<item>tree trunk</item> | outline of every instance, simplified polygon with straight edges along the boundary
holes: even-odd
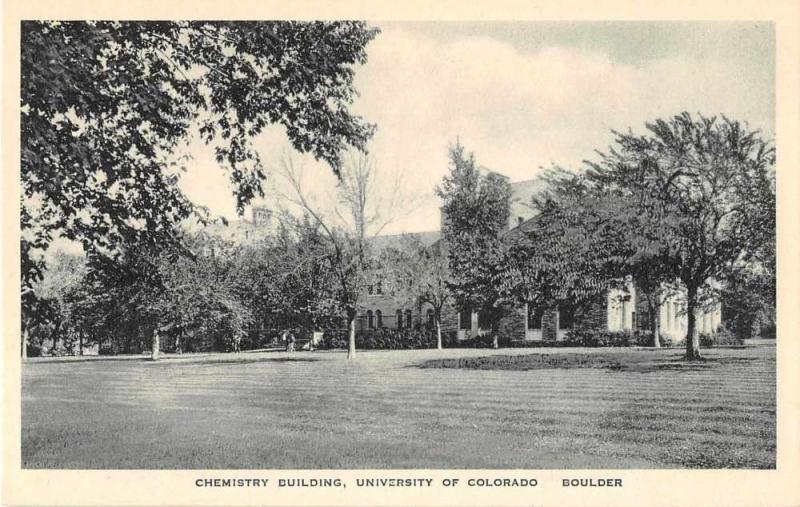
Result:
[[[689,285],[687,289],[687,324],[686,347],[686,359],[690,361],[701,359],[699,348],[699,338],[696,327],[696,317],[695,313],[697,306],[697,287]]]
[[[81,356],[85,355],[83,353],[83,332],[81,331],[79,331],[79,355]]]
[[[349,317],[349,327],[348,350],[347,359],[350,360],[355,358],[356,354],[355,333],[356,335],[355,322],[357,316],[353,315]]]
[[[661,348],[661,306],[657,302],[661,299],[657,294],[655,297],[655,301],[651,300],[646,304],[650,307],[650,325],[653,331],[653,347],[657,348]]]
[[[653,313],[653,342],[654,340],[653,346],[660,349],[660,306],[656,305],[656,307]]]
[[[152,341],[152,348],[151,357],[153,361],[157,361],[159,357],[160,347],[160,338],[157,330],[153,332]]]
[[[52,343],[53,341],[52,349],[50,354],[54,356],[55,350],[56,352],[58,342],[60,329],[61,325],[61,321],[58,321],[52,333]]]
[[[435,322],[436,326],[437,338],[437,348],[438,350],[442,350],[443,346],[442,345],[442,340],[441,325],[439,317],[437,317]]]
[[[23,360],[27,359],[28,355],[27,353],[28,339],[28,331],[27,326],[23,328],[22,337],[22,358]]]

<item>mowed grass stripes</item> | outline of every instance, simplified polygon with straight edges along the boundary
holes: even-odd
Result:
[[[363,352],[351,363],[339,352],[255,353],[170,357],[156,363],[140,358],[126,360],[87,359],[78,361],[34,360],[23,365],[22,447],[23,467],[99,469],[164,468],[775,468],[775,345],[754,347],[703,351],[710,361],[697,365],[682,365],[679,350],[584,350],[546,349],[386,351]],[[430,361],[497,356],[490,361],[509,361],[499,356],[543,355],[592,354],[624,367],[555,367],[515,370],[483,368],[426,368]],[[515,356],[510,363],[528,360]]]

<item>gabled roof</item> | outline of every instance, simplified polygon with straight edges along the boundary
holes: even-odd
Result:
[[[511,199],[510,212],[511,227],[512,229],[523,223],[531,218],[536,214],[536,210],[531,206],[533,196],[546,188],[546,182],[539,178],[512,183],[510,184],[512,193]]]

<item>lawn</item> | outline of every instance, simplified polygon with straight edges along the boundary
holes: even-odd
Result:
[[[606,468],[775,468],[775,346],[762,345],[744,348],[705,350],[706,362],[689,365],[680,360],[680,350],[545,349],[380,351],[362,352],[354,363],[338,352],[268,352],[170,357],[155,363],[139,358],[32,359],[23,366],[22,407],[22,456],[24,468],[132,469],[147,468]]]

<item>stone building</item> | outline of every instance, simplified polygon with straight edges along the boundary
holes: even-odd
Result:
[[[516,341],[557,341],[565,339],[568,332],[577,327],[619,332],[651,329],[650,317],[645,300],[632,283],[628,282],[619,289],[613,289],[580,307],[564,306],[557,308],[544,308],[526,304],[512,312],[500,322],[501,333]],[[387,284],[378,270],[365,291],[357,328],[361,330],[383,328],[401,329],[417,325],[433,327],[433,309],[428,305],[421,305],[410,298],[397,296],[386,289]],[[508,234],[518,234],[535,225],[535,213],[530,203],[533,195],[543,189],[545,183],[539,179],[510,183],[512,192]],[[466,308],[450,307],[443,309],[442,332],[455,332],[459,340],[484,335],[489,329],[481,314]],[[677,340],[685,335],[687,322],[682,294],[673,294],[660,305],[660,334]],[[440,240],[441,231],[428,232],[376,238],[373,246],[378,250],[385,248],[400,248],[414,235],[425,247]],[[714,333],[721,325],[721,308],[718,304],[710,309],[699,312],[696,320],[699,333]],[[484,173],[489,171],[482,167]]]
[[[576,327],[617,331],[629,331],[650,329],[650,316],[644,299],[633,284],[629,283],[622,289],[614,289],[580,307],[563,306],[558,308],[544,308],[526,304],[511,312],[500,324],[501,333],[516,341],[556,341],[565,339],[567,333]],[[356,329],[365,330],[382,328],[401,329],[416,327],[433,327],[433,308],[429,305],[421,304],[403,291],[392,287],[393,277],[389,271],[378,269],[371,273],[363,293]],[[275,231],[275,226],[271,211],[265,207],[253,207],[251,220],[237,220],[226,225],[213,224],[206,227],[204,233],[216,240],[240,244],[259,240]],[[517,234],[535,226],[535,213],[530,203],[533,195],[545,188],[541,179],[510,183],[512,191],[508,234]],[[450,305],[442,310],[442,332],[455,332],[459,339],[467,339],[488,333],[488,326],[479,312]],[[659,308],[661,334],[677,340],[685,335],[687,322],[682,294],[674,294],[665,300]],[[370,245],[378,252],[388,249],[402,250],[411,239],[423,246],[430,246],[441,239],[441,230],[406,234],[377,236]],[[717,305],[698,314],[696,322],[699,333],[714,333],[721,324],[721,306]],[[480,168],[485,174],[489,170]]]

